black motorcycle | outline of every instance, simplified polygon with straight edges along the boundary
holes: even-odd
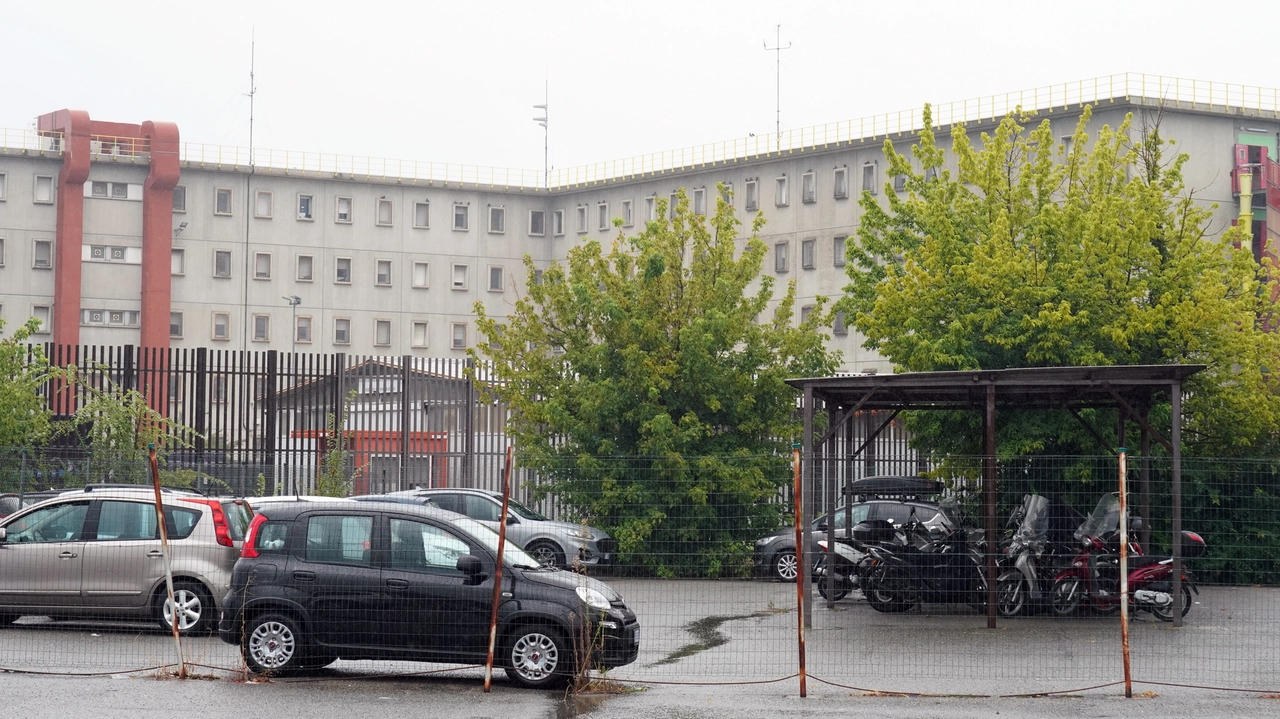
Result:
[[[886,613],[904,613],[922,603],[963,603],[980,610],[986,607],[986,583],[983,571],[985,552],[982,541],[971,541],[968,530],[956,529],[921,534],[921,527],[908,527],[908,535],[918,537],[927,536],[929,540],[921,542],[863,542],[867,557],[860,566],[864,596],[873,609]],[[862,536],[885,538],[885,528],[866,523]],[[856,526],[853,535],[858,538],[859,532]]]

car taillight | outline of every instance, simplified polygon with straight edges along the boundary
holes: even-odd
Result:
[[[250,523],[246,531],[246,535],[242,547],[241,558],[257,558],[259,554],[256,548],[256,539],[260,526],[266,523],[267,519],[266,515],[260,514],[256,514]]]
[[[220,545],[233,548],[234,544],[230,535],[229,528],[224,510],[218,500],[206,499],[182,499],[181,501],[202,504],[210,507],[214,525],[216,541]]]

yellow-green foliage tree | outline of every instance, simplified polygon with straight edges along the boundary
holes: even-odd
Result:
[[[634,237],[619,236],[608,249],[592,239],[569,249],[565,262],[551,265],[539,278],[527,257],[529,288],[504,321],[489,316],[477,302],[478,327],[485,340],[472,355],[488,361],[493,373],[479,384],[511,407],[510,429],[523,466],[538,470],[540,492],[552,492],[577,516],[612,532],[629,559],[658,574],[721,574],[739,570],[752,540],[779,523],[778,489],[787,482],[790,440],[798,434],[794,392],[783,380],[829,372],[837,359],[825,349],[821,327],[827,316],[820,304],[805,323],[796,324],[793,285],[773,304],[773,279],[760,273],[766,247],[756,235],[763,221],[757,217],[746,242],[739,240],[742,226],[722,197],[712,218],[695,215],[681,193],[672,219],[660,201],[658,217]]]

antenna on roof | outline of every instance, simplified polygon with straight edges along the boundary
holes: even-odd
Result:
[[[787,46],[783,47],[780,42],[780,23],[776,27],[776,33],[775,46],[771,49],[765,40],[763,44],[766,51],[774,51],[776,56],[776,133],[778,148],[780,150],[781,137],[780,126],[780,54],[782,50],[790,49],[792,45],[790,40]]]
[[[253,129],[254,123],[254,97],[256,93],[255,72],[256,32],[256,28],[251,28],[251,57],[250,80],[250,90],[246,94],[250,101],[249,124],[249,164],[252,169],[255,163],[253,151],[254,143]]]
[[[538,109],[542,110],[541,117],[536,117],[532,119],[544,129],[544,189],[549,189],[549,166],[548,162],[549,154],[549,114],[548,110],[549,104],[549,81],[544,81],[544,103],[539,105],[533,105],[534,109]]]

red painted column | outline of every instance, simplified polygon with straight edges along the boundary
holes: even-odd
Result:
[[[148,121],[142,124],[142,136],[149,140],[150,158],[150,172],[144,184],[142,241],[140,347],[168,349],[170,343],[169,322],[171,303],[172,195],[180,175],[178,152],[179,135],[177,126],[173,123]]]
[[[38,117],[38,131],[63,133],[63,166],[58,176],[56,204],[56,223],[54,271],[54,305],[52,311],[54,345],[77,345],[79,341],[80,313],[82,286],[82,265],[84,194],[83,186],[88,176],[90,164],[90,119],[87,111],[61,110]]]

